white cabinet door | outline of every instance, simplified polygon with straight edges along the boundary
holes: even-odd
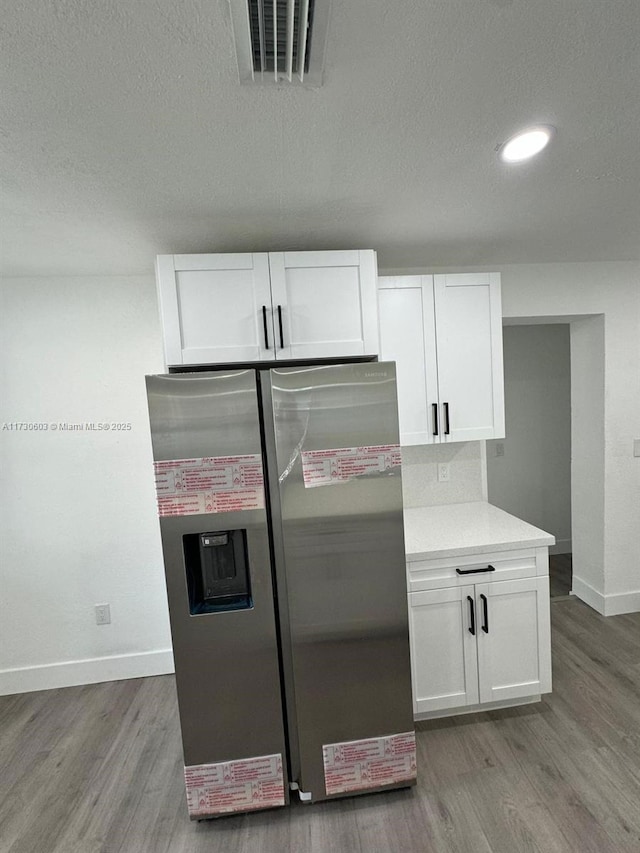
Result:
[[[500,276],[493,273],[452,275],[380,277],[378,285],[381,358],[397,361],[398,397],[401,443],[405,445],[478,440],[504,437],[504,406]]]
[[[269,257],[277,354],[278,358],[312,358],[373,355],[378,353],[375,252],[369,250],[354,251],[298,252],[270,253]]]
[[[442,424],[441,441],[468,441],[504,437],[504,403],[500,282],[499,275],[494,273],[434,275],[435,318],[437,346],[439,400]]]
[[[465,586],[413,593],[409,594],[409,608],[412,678],[415,714],[475,704],[478,700],[478,675],[477,671],[476,638],[471,629],[478,627],[473,624],[474,586]]]
[[[167,365],[206,364],[273,359],[275,355],[268,254],[246,254],[164,255],[157,258],[156,270]]]
[[[551,692],[550,614],[548,576],[479,584],[475,586],[480,702],[502,701]]]
[[[436,343],[434,319],[432,281],[430,276],[380,277],[378,288],[379,325],[380,339],[380,359],[396,361],[397,377],[398,411],[401,441],[403,445],[427,444],[438,440],[436,426],[437,411],[433,408],[438,398],[436,359]]]

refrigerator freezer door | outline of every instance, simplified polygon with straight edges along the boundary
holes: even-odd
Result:
[[[266,455],[272,489],[278,484],[272,504],[274,515],[281,514],[282,548],[276,555],[279,596],[285,588],[289,606],[281,619],[290,640],[290,663],[294,686],[287,694],[288,717],[297,723],[297,740],[292,735],[292,774],[299,787],[314,800],[368,790],[412,784],[415,777],[415,754],[410,673],[401,476],[394,364],[374,363],[273,369],[263,381],[272,400],[276,461]]]
[[[276,805],[288,802],[284,729],[269,542],[262,476],[262,453],[255,371],[243,370],[208,374],[201,373],[146,377],[161,528],[185,763],[189,810],[193,818]]]

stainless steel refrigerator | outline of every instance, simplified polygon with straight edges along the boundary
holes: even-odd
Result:
[[[411,692],[395,364],[371,362],[269,369],[227,369],[146,377],[159,513],[173,643],[189,814],[194,818],[287,805],[292,790],[305,802],[415,784],[416,761]]]

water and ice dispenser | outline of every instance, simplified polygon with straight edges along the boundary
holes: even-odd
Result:
[[[189,599],[190,611],[192,615],[250,608],[252,605],[246,531],[244,528],[183,535],[183,542]]]

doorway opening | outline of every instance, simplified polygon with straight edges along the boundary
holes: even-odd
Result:
[[[568,597],[572,589],[572,500],[571,351],[569,322],[529,323],[505,325],[503,329],[506,438],[486,442],[488,502],[556,536],[556,544],[550,548],[549,569],[551,599]]]

